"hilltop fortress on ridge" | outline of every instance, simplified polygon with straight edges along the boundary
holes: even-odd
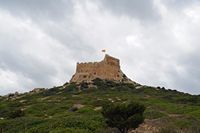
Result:
[[[107,54],[106,54],[103,60],[99,62],[80,63],[77,63],[76,72],[72,77],[73,78],[69,81],[72,82],[78,83],[85,82],[90,82],[95,79],[97,78],[105,80],[110,80],[120,82],[134,82],[132,81],[126,77],[126,75],[121,71],[120,66],[120,60],[111,56]]]

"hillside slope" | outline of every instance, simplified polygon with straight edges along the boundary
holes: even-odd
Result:
[[[19,133],[23,132],[30,133],[61,133],[65,132],[70,133],[102,133],[109,132],[109,130],[106,126],[104,119],[101,114],[101,109],[102,105],[108,102],[120,103],[130,101],[140,102],[146,106],[145,115],[145,123],[140,126],[137,130],[137,132],[171,132],[200,133],[200,96],[191,95],[175,91],[176,90],[168,90],[158,87],[152,87],[130,84],[116,83],[109,81],[95,80],[93,87],[85,83],[81,84],[78,88],[75,84],[70,84],[66,83],[65,85],[48,89],[37,89],[31,92],[22,94],[18,94],[0,97],[0,133]]]

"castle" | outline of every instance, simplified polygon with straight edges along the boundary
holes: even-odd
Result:
[[[111,56],[107,54],[106,54],[103,60],[99,62],[79,63],[77,63],[76,72],[72,77],[73,78],[69,81],[72,82],[78,83],[85,82],[90,82],[95,79],[98,78],[105,80],[120,81],[118,82],[125,81],[132,81],[126,77],[123,73],[120,68],[120,60]]]

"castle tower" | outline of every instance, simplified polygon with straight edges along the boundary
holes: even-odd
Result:
[[[119,81],[119,82],[123,80],[128,79],[122,72],[120,68],[120,60],[111,56],[107,54],[106,54],[103,60],[99,62],[89,63],[77,63],[76,72],[72,77],[73,78],[69,81],[72,82],[78,83],[85,82],[90,82],[95,79],[98,78],[105,80],[108,80]]]

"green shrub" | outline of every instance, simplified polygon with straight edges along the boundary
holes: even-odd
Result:
[[[21,117],[25,115],[24,111],[20,109],[16,109],[16,110],[11,111],[9,115],[9,118],[13,119],[19,117]]]
[[[89,87],[87,82],[82,82],[80,85],[80,89],[83,90],[88,90]]]
[[[55,87],[45,90],[47,91],[42,92],[43,96],[49,96],[54,95],[60,91],[59,89],[62,87],[60,86],[56,87]]]
[[[68,84],[64,90],[64,92],[68,93],[69,92],[77,92],[78,90],[77,86],[75,85],[77,84],[69,84],[69,86]]]
[[[102,113],[105,118],[106,118],[106,122],[109,127],[115,127],[119,129],[121,133],[127,133],[130,128],[132,128],[134,129],[138,127],[139,125],[139,124],[143,123],[144,119],[143,113],[145,109],[144,105],[143,105],[136,103],[130,102],[132,103],[124,104],[110,104],[106,106],[103,107]]]

